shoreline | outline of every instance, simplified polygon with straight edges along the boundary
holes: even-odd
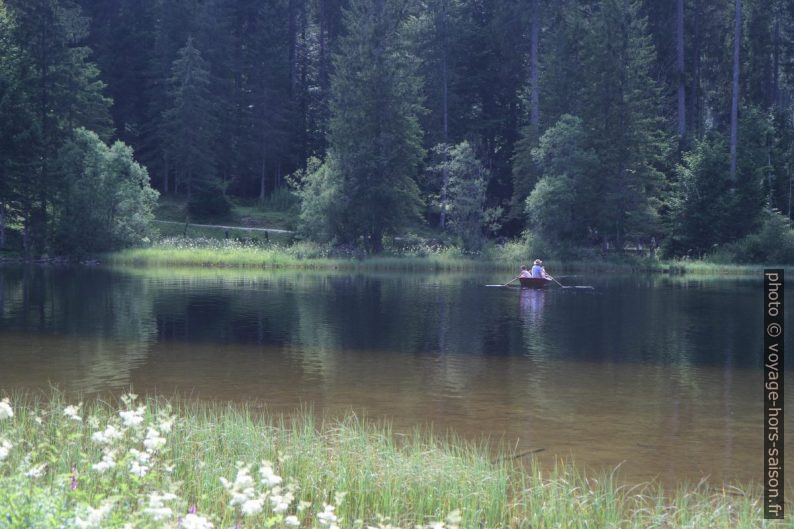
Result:
[[[224,247],[222,243],[214,247],[190,247],[156,246],[126,249],[94,257],[75,259],[62,256],[42,256],[32,259],[26,259],[19,255],[0,255],[0,266],[63,266],[148,268],[165,267],[189,270],[194,269],[336,271],[372,271],[441,273],[454,272],[510,273],[518,269],[521,263],[530,262],[532,258],[499,248],[490,248],[481,255],[466,255],[453,248],[427,252],[423,254],[403,253],[386,253],[379,255],[358,255],[336,256],[327,249],[311,245],[282,246],[277,244],[267,246],[245,245]],[[686,275],[731,275],[736,276],[760,274],[764,269],[781,268],[794,273],[794,265],[719,263],[706,260],[662,260],[654,258],[622,257],[607,258],[596,256],[589,260],[579,259],[546,259],[545,266],[556,273],[628,273]]]
[[[318,256],[275,246],[262,248],[217,249],[152,247],[125,250],[105,256],[102,262],[111,266],[146,267],[163,266],[185,268],[252,269],[284,269],[307,270],[433,272],[510,272],[516,270],[523,261],[529,261],[528,257],[505,256],[503,260],[492,256],[464,256],[455,251],[432,253],[425,255],[381,255],[357,257]],[[746,275],[759,273],[766,268],[782,268],[794,271],[794,267],[780,265],[716,263],[702,260],[662,260],[646,258],[629,258],[607,259],[597,257],[588,261],[577,259],[570,260],[550,259],[545,262],[547,268],[560,272],[610,272],[708,275],[709,274]]]

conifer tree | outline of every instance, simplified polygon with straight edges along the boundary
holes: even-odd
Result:
[[[26,253],[45,251],[50,241],[50,205],[61,183],[54,162],[58,149],[71,135],[74,128],[81,126],[91,127],[106,138],[112,131],[109,110],[111,100],[103,94],[105,86],[99,78],[99,71],[89,59],[91,50],[81,45],[88,33],[88,21],[77,4],[70,0],[8,0],[6,4],[13,23],[13,41],[20,54],[15,77],[17,97],[26,102],[25,109],[29,114],[25,148],[27,155],[22,162],[25,168],[26,184],[19,188],[22,194],[20,199],[24,230],[23,242]]]
[[[671,145],[658,104],[661,90],[651,73],[656,54],[647,31],[647,20],[640,14],[638,2],[633,0],[604,0],[593,22],[587,41],[591,50],[585,63],[586,74],[592,83],[583,90],[583,117],[591,132],[591,141],[601,162],[601,171],[595,191],[600,195],[599,229],[620,248],[627,237],[650,236],[658,227],[657,202],[662,182],[661,168]]]
[[[228,203],[215,171],[215,158],[213,150],[213,139],[216,123],[210,98],[208,66],[190,36],[184,47],[179,50],[177,59],[173,63],[170,85],[171,107],[163,114],[162,133],[166,155],[179,183],[183,185],[191,203],[191,208],[215,215],[221,215],[228,212]]]
[[[341,240],[362,244],[368,251],[381,251],[383,236],[396,231],[416,216],[420,201],[415,176],[424,153],[418,117],[422,111],[419,95],[421,83],[416,71],[417,62],[410,52],[404,32],[404,25],[408,1],[352,0],[345,14],[347,32],[340,42],[334,65],[335,70],[331,80],[332,96],[328,156],[334,157],[344,208],[344,232],[339,234]]]

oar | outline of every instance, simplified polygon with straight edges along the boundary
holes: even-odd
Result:
[[[547,277],[551,279],[555,282],[561,287],[565,289],[566,288],[572,288],[562,285],[561,283],[551,276],[547,274]]]
[[[574,286],[566,286],[561,284],[561,283],[551,276],[547,274],[547,277],[554,281],[555,282],[561,287],[564,289],[576,288],[577,289],[594,289],[594,287],[592,286],[584,286],[580,285]]]
[[[507,286],[516,280],[520,278],[518,276],[507,283],[503,284],[494,284],[484,285],[487,287],[505,287]]]

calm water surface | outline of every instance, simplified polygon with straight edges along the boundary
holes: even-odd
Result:
[[[758,278],[703,279],[638,276],[560,277],[565,283],[596,285],[594,292],[550,288],[546,291],[487,288],[482,285],[505,281],[503,276],[277,272],[0,268],[0,394],[21,388],[46,389],[50,384],[90,394],[134,388],[140,392],[190,395],[196,398],[263,401],[271,411],[289,411],[310,403],[320,413],[341,414],[350,411],[391,420],[397,430],[432,424],[436,431],[452,430],[473,440],[485,436],[523,450],[545,449],[537,455],[544,464],[572,456],[580,466],[607,470],[621,464],[621,475],[628,480],[658,479],[669,485],[708,476],[716,483],[758,480],[762,469],[762,279]],[[787,420],[791,425],[794,403],[788,401]],[[790,309],[785,324],[794,330]]]

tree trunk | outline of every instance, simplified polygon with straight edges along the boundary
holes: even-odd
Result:
[[[679,140],[683,139],[686,133],[685,96],[684,54],[684,4],[683,0],[677,0],[676,33],[676,65],[678,80],[678,128]]]
[[[289,69],[289,86],[290,96],[294,96],[297,82],[297,66],[296,62],[297,52],[297,8],[296,4],[298,0],[289,0],[288,7],[288,17],[289,47],[288,51]]]
[[[164,163],[163,186],[163,194],[167,194],[169,190],[169,168],[168,157],[166,154],[164,157]]]
[[[262,160],[260,179],[260,188],[259,199],[260,203],[263,203],[265,199],[266,185],[266,156],[263,155]]]
[[[308,17],[308,7],[304,2],[301,7],[300,22],[301,48],[299,56],[300,68],[300,100],[299,104],[300,112],[300,117],[299,122],[301,127],[300,134],[300,165],[304,167],[308,154],[308,110],[309,106],[308,97],[308,85],[307,81],[309,58],[308,48],[306,43],[307,39]]]
[[[5,211],[6,205],[2,202],[0,202],[0,249],[3,249],[5,245]]]
[[[780,26],[779,13],[776,13],[774,26],[773,45],[773,61],[772,84],[772,102],[778,109],[782,108],[779,92],[779,66],[780,44]]]
[[[539,0],[532,0],[531,42],[530,47],[530,73],[531,95],[530,122],[537,138],[539,124],[540,109],[539,102],[539,63],[538,52],[540,25],[540,7]]]
[[[734,38],[733,61],[733,73],[730,132],[730,175],[732,179],[735,178],[736,172],[737,128],[738,118],[739,82],[739,61],[741,29],[741,0],[735,0],[735,15]]]
[[[788,172],[788,217],[790,220],[791,216],[791,192],[792,184],[791,177],[794,176],[791,171],[791,165],[789,165]]]
[[[447,59],[447,0],[441,0],[441,29],[442,51],[442,102],[443,124],[443,142],[445,146],[448,144],[448,82]],[[439,225],[442,230],[445,229],[446,221],[446,209],[448,178],[448,171],[445,163],[442,173],[442,183],[440,200],[441,206]]]
[[[696,24],[693,41],[693,72],[692,91],[690,97],[690,130],[694,130],[696,134],[700,131],[701,118],[700,117],[700,99],[701,95],[700,86],[701,67],[700,46],[701,45],[700,24]],[[702,20],[702,0],[695,0],[695,20]]]

